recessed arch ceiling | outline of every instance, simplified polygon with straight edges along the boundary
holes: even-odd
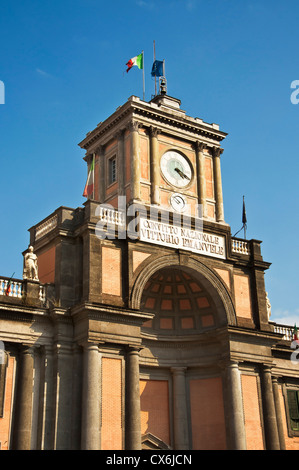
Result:
[[[195,277],[191,273],[175,267],[169,267],[160,270],[153,274],[144,287],[140,306],[142,310],[155,313],[154,319],[144,324],[145,331],[153,330],[157,332],[165,334],[197,334],[201,331],[211,328],[215,328],[217,324],[217,319],[215,307],[213,300],[207,291]]]

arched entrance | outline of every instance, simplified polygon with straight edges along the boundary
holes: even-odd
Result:
[[[150,263],[144,263],[136,277],[131,299],[134,308],[154,313],[154,318],[142,327],[143,347],[140,357],[141,426],[143,435],[150,433],[174,449],[226,449],[226,434],[224,398],[225,387],[223,383],[221,361],[228,352],[225,326],[236,324],[236,316],[232,300],[226,286],[215,271],[197,259],[187,256],[171,255],[157,258]]]

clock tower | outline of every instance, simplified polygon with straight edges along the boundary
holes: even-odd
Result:
[[[96,201],[117,207],[118,196],[125,196],[127,205],[134,202],[158,207],[165,210],[188,214],[193,217],[202,216],[205,221],[224,225],[224,216],[220,161],[222,152],[221,143],[227,134],[219,130],[218,124],[209,124],[198,118],[189,117],[181,108],[180,100],[161,93],[148,103],[143,101],[133,95],[124,105],[119,107],[107,120],[99,124],[93,131],[89,132],[85,138],[79,145],[86,150],[86,159],[89,169],[94,158],[94,189],[90,197]]]
[[[128,375],[123,382],[128,398],[126,405],[126,448],[139,449],[159,443],[160,448],[189,449],[246,448],[239,364],[258,353],[258,346],[253,346],[249,335],[246,340],[238,336],[243,327],[245,335],[258,329],[271,334],[263,273],[270,266],[261,257],[260,242],[234,239],[224,217],[221,169],[222,143],[227,134],[219,129],[219,125],[188,116],[181,106],[180,100],[169,96],[162,91],[148,103],[134,96],[88,134],[79,145],[85,150],[89,173],[93,176],[93,190],[85,204],[85,212],[94,225],[89,224],[89,241],[83,242],[87,270],[83,282],[83,298],[92,303],[121,309],[115,317],[108,310],[105,327],[93,323],[92,337],[105,343],[100,348],[102,354],[110,354],[111,366],[126,345],[125,362]],[[130,238],[129,208],[138,206],[138,236]],[[97,232],[97,219],[106,226],[104,232]],[[240,341],[247,341],[244,354]],[[153,209],[159,214],[155,219],[151,217]],[[211,442],[207,437],[210,432],[214,436]],[[110,402],[107,396],[103,403]],[[110,230],[114,224],[116,231]],[[258,341],[263,342],[263,334]]]
[[[88,169],[87,199],[81,207],[73,208],[61,206],[30,229],[30,254],[37,264],[33,279],[24,258],[24,280],[14,281],[11,295],[6,294],[10,279],[0,280],[1,323],[9,359],[7,375],[17,394],[14,405],[0,397],[0,411],[13,410],[11,447],[19,449],[56,449],[129,450],[249,449],[280,448],[278,437],[279,403],[283,399],[272,391],[272,380],[276,375],[276,387],[283,390],[277,380],[285,372],[292,388],[298,373],[295,365],[291,371],[278,344],[279,337],[269,319],[269,306],[263,275],[270,265],[263,260],[260,241],[234,238],[224,217],[220,161],[225,133],[216,125],[187,115],[178,99],[168,96],[161,87],[160,93],[148,103],[134,96],[88,133],[80,143]],[[8,441],[9,428],[5,413],[0,434]],[[4,367],[0,371],[0,393],[4,388]],[[273,356],[277,343],[277,356]]]

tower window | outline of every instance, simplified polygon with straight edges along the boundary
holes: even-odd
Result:
[[[108,184],[110,185],[116,182],[117,176],[116,155],[115,157],[110,158],[108,162]]]

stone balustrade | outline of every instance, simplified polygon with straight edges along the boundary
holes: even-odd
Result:
[[[231,239],[232,247],[232,252],[235,253],[245,255],[250,255],[250,249],[248,241],[240,239],[233,238]]]
[[[0,280],[0,301],[2,296],[11,298],[22,299],[24,292],[24,281],[17,279],[11,279],[10,287],[9,291],[7,290],[10,278],[1,277]],[[40,283],[38,293],[38,301],[39,299],[43,305],[46,301],[46,286]]]
[[[57,225],[58,219],[57,214],[55,214],[55,215],[51,217],[44,222],[37,226],[35,236],[35,240],[37,240],[53,230]]]
[[[9,297],[22,298],[23,288],[23,282],[20,280],[13,279],[11,280],[10,289],[8,293],[7,291],[9,282],[9,278],[0,278],[0,296],[4,295]]]
[[[283,336],[282,340],[290,341],[290,343],[293,339],[293,330],[294,328],[292,326],[280,324],[272,322],[271,323],[274,327],[274,332],[277,333],[282,334]]]

